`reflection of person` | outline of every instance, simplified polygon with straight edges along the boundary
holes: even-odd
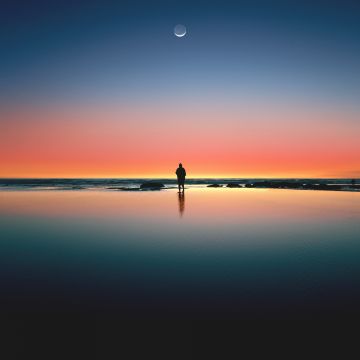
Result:
[[[179,166],[176,171],[177,178],[179,191],[179,193],[182,186],[182,188],[184,193],[184,186],[186,174],[186,172],[181,163],[180,162]]]
[[[180,217],[182,217],[185,209],[185,196],[184,192],[180,192],[178,193],[178,197],[179,211]]]

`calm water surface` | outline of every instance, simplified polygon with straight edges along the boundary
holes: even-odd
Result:
[[[360,193],[246,189],[210,189],[193,187],[181,196],[174,190],[154,192],[85,191],[0,191],[0,217],[1,239],[0,245],[1,295],[2,307],[10,309],[115,309],[120,311],[227,312],[247,312],[265,310],[285,310],[354,309],[360,298]]]

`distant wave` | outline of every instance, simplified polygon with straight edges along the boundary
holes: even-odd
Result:
[[[144,182],[153,180],[162,183],[167,187],[172,187],[177,184],[176,179],[159,179],[139,178],[135,179],[123,178],[93,179],[24,179],[4,178],[0,180],[0,189],[4,190],[8,189],[21,190],[83,190],[89,189],[97,190],[108,190],[115,189],[119,187],[137,188]],[[252,179],[236,178],[215,178],[191,179],[186,180],[187,185],[206,186],[212,184],[238,184],[242,185],[251,184],[258,184],[262,182],[269,182],[273,183],[285,181],[289,183],[299,184],[306,184],[310,185],[314,184],[343,185],[360,184],[359,178],[354,182],[350,179],[316,179],[312,178],[308,179],[262,179],[256,178]]]

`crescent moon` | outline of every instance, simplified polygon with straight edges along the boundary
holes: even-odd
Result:
[[[179,37],[180,38],[185,36],[187,32],[186,27],[183,25],[179,24],[175,26],[174,31],[175,36]]]

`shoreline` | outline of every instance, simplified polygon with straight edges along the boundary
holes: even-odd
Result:
[[[19,192],[38,191],[38,192],[51,191],[58,192],[63,191],[67,192],[72,191],[77,192],[79,191],[84,192],[88,191],[91,192],[95,191],[118,192],[148,192],[174,190],[178,191],[177,187],[150,188],[146,189],[142,189],[138,187],[134,188],[134,187],[125,188],[127,187],[115,188],[91,188],[83,187],[85,188],[76,187],[72,188],[60,187],[45,188],[41,187],[30,187],[8,186],[4,187],[0,186],[0,192],[17,191]],[[351,188],[347,187],[341,187],[335,188],[331,187],[327,188],[319,187],[320,188],[314,187],[305,188],[301,187],[296,188],[286,187],[247,187],[243,186],[235,187],[220,186],[216,187],[208,186],[193,186],[189,185],[191,186],[184,189],[186,190],[197,189],[229,189],[229,191],[234,191],[234,189],[243,190],[288,190],[307,191],[311,191],[342,192],[351,192],[356,193],[360,192],[360,187]]]
[[[79,191],[89,190],[114,191],[147,191],[177,189],[177,182],[175,178],[167,179],[142,179],[137,179],[0,179],[0,191],[11,190],[20,190]],[[360,179],[239,179],[214,178],[212,179],[186,179],[186,186],[190,188],[200,187],[204,188],[255,189],[276,189],[299,190],[334,191],[360,192]]]

